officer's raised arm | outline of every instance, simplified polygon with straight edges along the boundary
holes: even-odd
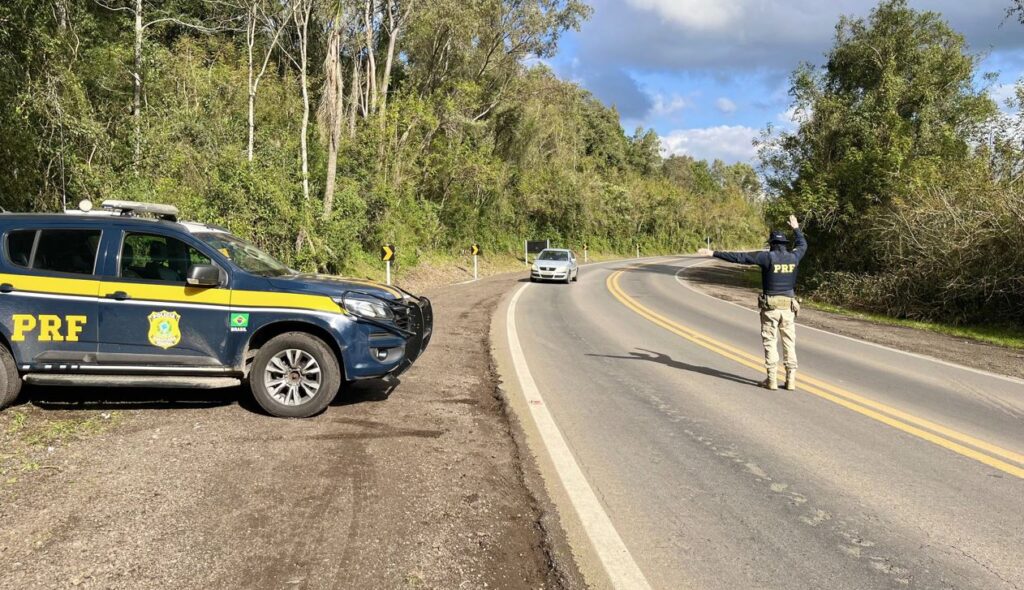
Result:
[[[799,223],[795,215],[790,215],[789,222],[790,227],[794,230],[795,238],[795,242],[793,252],[799,261],[805,255],[808,245],[804,235],[800,228]]]
[[[761,260],[757,257],[761,252],[732,252],[714,251],[706,248],[702,248],[697,251],[699,256],[718,258],[725,261],[738,264],[761,265]]]

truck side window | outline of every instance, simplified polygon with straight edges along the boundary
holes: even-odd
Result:
[[[94,274],[98,246],[101,234],[101,230],[71,229],[43,229],[39,232],[33,256],[30,245],[27,253],[25,246],[28,237],[11,235],[8,241],[9,252],[12,262],[32,269],[65,273],[90,275]],[[34,231],[16,233],[34,234]],[[15,238],[13,246],[10,238]]]
[[[185,284],[188,268],[194,264],[212,264],[211,259],[180,240],[156,234],[128,233],[125,237],[122,247],[120,265],[120,275],[124,278],[135,278]]]
[[[10,232],[7,237],[7,255],[9,260],[17,266],[28,268],[30,264],[33,246],[35,244],[36,230],[22,230]]]

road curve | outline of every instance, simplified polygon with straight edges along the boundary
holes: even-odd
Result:
[[[797,329],[802,385],[796,392],[759,390],[761,351],[756,313],[691,290],[685,283],[686,268],[700,260],[678,257],[584,267],[578,285],[524,284],[509,318],[532,380],[562,438],[632,558],[653,588],[1024,588],[1024,383],[898,352],[820,331]],[[552,495],[563,516],[575,510],[557,489]],[[589,579],[607,583],[594,563],[581,564]],[[527,437],[538,457],[547,453],[538,437]],[[560,485],[549,464],[545,475],[549,488]],[[569,533],[576,543],[587,535]]]

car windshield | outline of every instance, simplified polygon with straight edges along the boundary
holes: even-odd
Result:
[[[539,255],[538,260],[550,261],[569,261],[569,256],[568,252],[564,251],[544,251]]]
[[[245,271],[262,276],[281,276],[295,273],[291,269],[257,247],[231,234],[218,232],[196,234],[196,237],[208,245],[214,248]]]

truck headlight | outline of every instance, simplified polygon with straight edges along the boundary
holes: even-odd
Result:
[[[334,298],[335,302],[349,313],[358,317],[380,320],[380,319],[391,320],[394,316],[392,311],[387,305],[382,302],[355,298]]]

